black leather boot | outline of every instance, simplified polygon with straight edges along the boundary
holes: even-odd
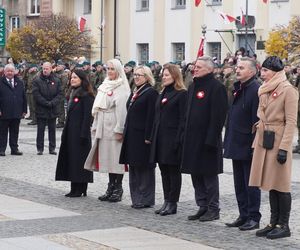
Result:
[[[157,210],[155,210],[155,214],[161,214],[159,213],[165,209],[167,205],[167,201],[165,200],[161,208]]]
[[[279,216],[278,223],[274,229],[270,232],[267,234],[267,238],[270,239],[276,239],[281,238],[288,237],[292,236],[289,227],[289,221],[291,206],[291,194],[289,193],[278,192],[279,202]]]
[[[275,227],[278,222],[279,216],[279,201],[278,192],[274,190],[271,190],[269,193],[270,212],[271,214],[270,223],[264,228],[260,230],[256,231],[256,236],[261,237],[266,237],[268,233],[272,231]]]
[[[208,221],[218,220],[220,218],[220,214],[219,213],[220,209],[208,209],[206,213],[199,218],[199,221],[205,222]]]
[[[75,191],[67,197],[74,198],[88,195],[86,193],[87,187],[87,183],[75,183]]]
[[[115,184],[114,190],[113,191],[111,195],[108,199],[109,202],[118,202],[122,200],[123,191],[122,184]]]
[[[75,186],[76,184],[72,182],[71,183],[71,189],[69,193],[65,194],[66,197],[71,197],[69,196],[75,192]]]
[[[108,186],[106,191],[105,194],[97,198],[101,201],[108,201],[108,200],[112,194],[114,189],[114,183],[108,183]]]
[[[165,209],[160,212],[160,215],[163,216],[174,214],[178,213],[177,212],[177,203],[175,202],[168,202]]]

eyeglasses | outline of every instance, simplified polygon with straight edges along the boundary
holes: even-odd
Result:
[[[112,67],[107,67],[107,70],[111,70],[114,71],[116,69]]]
[[[133,74],[134,79],[135,78],[144,76],[144,74]]]

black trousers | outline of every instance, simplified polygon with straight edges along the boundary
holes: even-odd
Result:
[[[218,175],[207,176],[205,175],[195,175],[191,175],[193,185],[195,192],[195,199],[198,206],[202,207],[206,207],[211,210],[219,210],[219,182]]]
[[[8,134],[9,132],[9,145],[10,147],[12,152],[17,151],[18,149],[18,141],[19,131],[20,119],[0,119],[0,150],[1,152],[5,152],[7,146]]]
[[[234,184],[236,197],[238,205],[240,217],[244,219],[251,219],[257,222],[260,222],[261,215],[259,211],[260,210],[261,194],[261,190],[257,187],[249,187],[249,181],[251,166],[251,160],[233,160],[232,162],[233,168]]]
[[[159,164],[160,172],[161,170],[162,183],[164,195],[164,200],[168,202],[178,202],[179,200],[180,193],[181,189],[182,177],[181,179],[180,166],[178,165],[173,165]]]
[[[51,151],[55,150],[56,144],[56,118],[52,119],[37,118],[37,137],[36,142],[37,150],[40,151],[44,151],[44,136],[46,124],[48,127],[48,131],[49,147],[49,151]]]
[[[132,203],[134,205],[140,204],[143,205],[153,206],[155,203],[155,170],[154,168],[146,167],[139,167],[130,165],[129,168],[129,184]]]

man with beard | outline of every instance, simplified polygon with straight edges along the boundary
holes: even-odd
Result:
[[[199,207],[197,214],[188,217],[189,220],[211,221],[219,219],[219,185],[218,174],[223,173],[222,140],[221,132],[223,128],[226,116],[228,104],[225,86],[220,82],[215,79],[213,74],[214,68],[214,61],[209,57],[201,57],[197,59],[194,70],[194,79],[188,90],[188,100],[187,104],[185,128],[183,136],[182,173],[191,174],[195,195],[196,202]]]

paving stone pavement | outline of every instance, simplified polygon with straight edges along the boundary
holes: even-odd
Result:
[[[127,227],[132,227],[158,233],[176,238],[217,248],[226,249],[300,249],[300,215],[299,211],[300,205],[300,154],[294,155],[293,161],[292,194],[293,199],[290,225],[292,233],[292,237],[279,240],[267,240],[263,238],[257,238],[254,231],[246,232],[225,227],[224,223],[234,220],[237,216],[237,206],[234,193],[231,160],[224,160],[224,174],[220,175],[220,193],[221,217],[219,221],[210,222],[188,221],[187,216],[196,212],[197,208],[194,201],[194,193],[189,175],[183,175],[182,190],[177,214],[163,217],[154,214],[154,210],[163,202],[160,174],[158,168],[156,174],[156,208],[137,210],[131,208],[128,184],[128,174],[124,178],[124,199],[119,203],[100,202],[97,197],[105,192],[108,179],[107,175],[94,173],[94,183],[89,185],[87,197],[70,199],[63,195],[69,191],[69,182],[55,182],[54,179],[57,156],[49,155],[46,148],[43,156],[36,155],[35,139],[36,135],[36,126],[28,126],[24,120],[21,123],[19,145],[20,150],[24,152],[24,156],[11,156],[8,148],[6,152],[6,157],[0,157],[0,194],[49,206],[70,211],[80,215],[33,219],[19,220],[8,218],[1,214],[1,203],[0,207],[0,239],[19,237],[31,237],[38,236],[55,241],[56,237],[63,237],[66,242],[71,237],[68,233],[91,230],[108,229]],[[262,214],[261,227],[265,226],[269,220],[268,194],[263,191],[262,196],[261,212]],[[61,129],[57,129],[57,145],[60,145]],[[92,245],[80,249],[95,249]],[[45,146],[48,142],[45,135]],[[103,247],[98,249],[114,249]]]

